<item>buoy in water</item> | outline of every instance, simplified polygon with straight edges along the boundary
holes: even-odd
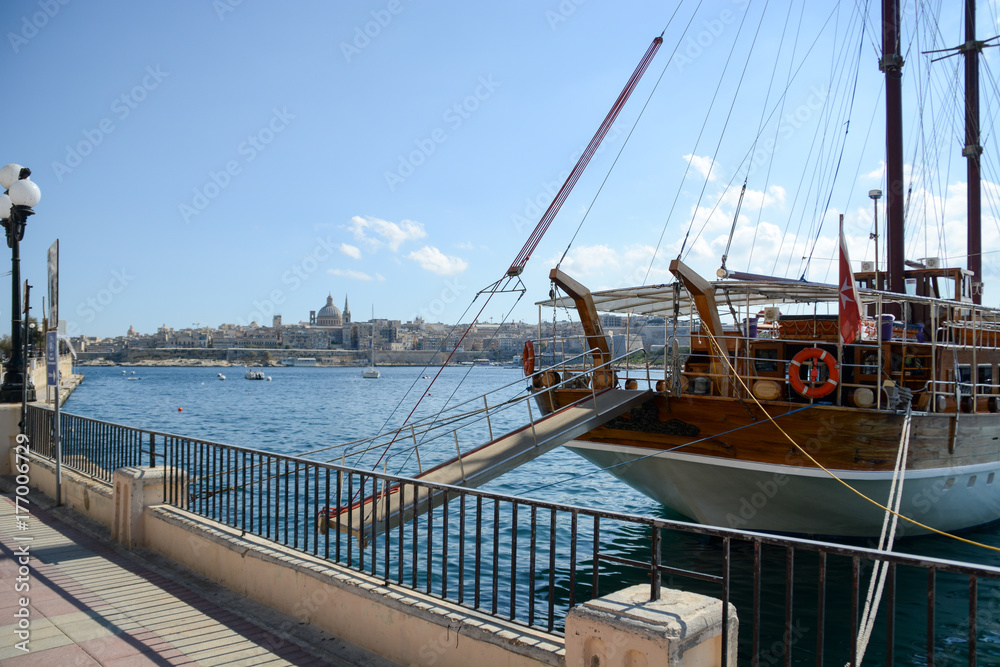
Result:
[[[182,407],[178,407],[178,411],[181,412],[183,411],[183,408]]]

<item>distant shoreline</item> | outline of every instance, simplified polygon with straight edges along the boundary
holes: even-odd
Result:
[[[157,367],[214,368],[243,368],[247,367],[262,368],[286,367],[291,368],[364,368],[369,365],[365,363],[353,364],[318,364],[314,366],[287,366],[275,361],[260,363],[230,362],[222,360],[179,359],[138,360],[131,362],[115,362],[107,360],[87,360],[74,363],[74,367],[92,367],[96,368],[105,367]],[[379,363],[378,368],[397,367],[436,367],[440,364],[406,363]],[[460,367],[470,367],[466,364],[453,364],[449,366]],[[516,367],[512,365],[505,366],[502,364],[489,367]]]

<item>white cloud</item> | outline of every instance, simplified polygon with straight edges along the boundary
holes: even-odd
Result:
[[[361,259],[361,252],[360,248],[351,245],[346,243],[342,243],[340,247],[340,252],[345,255],[351,257],[355,259]]]
[[[716,175],[713,170],[714,162],[711,157],[703,156],[698,156],[691,154],[683,156],[691,165],[698,172],[709,181],[716,181]]]
[[[420,264],[423,269],[430,271],[439,275],[452,275],[463,272],[468,266],[468,263],[460,258],[452,256],[447,256],[437,248],[432,246],[425,246],[419,250],[409,253],[408,258]]]
[[[404,242],[411,241],[426,237],[426,231],[421,223],[405,219],[397,223],[367,216],[353,216],[348,227],[352,232],[355,239],[365,244],[370,250],[375,251],[383,246],[387,247],[395,253]]]
[[[347,269],[331,269],[327,271],[331,275],[353,279],[358,280],[368,281],[372,280],[372,277],[366,273],[359,271]]]

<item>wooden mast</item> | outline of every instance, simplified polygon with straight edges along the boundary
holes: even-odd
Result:
[[[885,73],[886,91],[886,160],[887,182],[886,207],[887,266],[888,290],[897,293],[904,293],[904,214],[905,192],[903,155],[902,102],[901,76],[904,62],[899,50],[899,24],[900,10],[898,0],[883,0],[882,8],[883,16],[882,26],[883,54],[879,69]]]
[[[980,156],[983,150],[980,144],[979,99],[979,54],[984,44],[976,41],[975,0],[965,0],[965,43],[961,48],[965,56],[966,131],[965,142],[962,153],[967,160],[967,268],[972,274],[973,287],[971,296],[974,303],[981,304],[982,269],[981,260],[981,207]]]

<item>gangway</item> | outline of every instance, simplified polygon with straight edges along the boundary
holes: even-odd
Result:
[[[476,488],[601,425],[650,399],[653,395],[651,390],[624,390],[612,388],[592,394],[513,431],[416,475],[414,479],[430,483]],[[350,507],[333,507],[323,510],[319,518],[319,529],[324,532],[331,527],[366,541],[380,532],[397,526],[442,504],[445,499],[445,491],[414,485],[401,493],[399,485],[393,485],[355,503]]]

